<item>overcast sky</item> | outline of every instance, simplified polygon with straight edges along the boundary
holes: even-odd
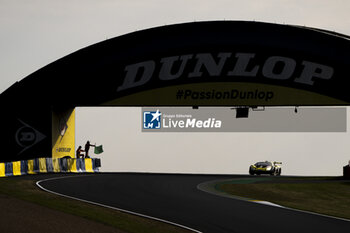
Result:
[[[104,40],[133,31],[152,27],[185,22],[212,20],[248,20],[303,25],[331,30],[350,35],[350,1],[346,0],[250,0],[167,0],[72,0],[66,1],[44,0],[0,0],[0,79],[0,93],[16,81],[20,80],[40,68],[54,61],[79,49]]]
[[[43,0],[0,0],[0,93],[15,82],[20,80],[40,68],[60,58],[84,47],[107,39],[138,30],[175,23],[212,20],[251,20],[276,23],[294,24],[320,28],[350,35],[350,0],[263,0],[244,0],[171,0],[126,0],[75,0],[65,1]],[[258,148],[268,148],[274,145],[275,151],[279,153],[285,145],[293,145],[290,140],[295,144],[302,142],[305,146],[310,141],[301,140],[305,135],[292,135],[288,138],[282,137],[278,134],[253,137],[259,142]],[[342,155],[337,164],[338,167],[346,161],[350,151],[345,144],[350,138],[349,134],[342,134],[339,141],[328,134],[319,136],[324,144],[330,138],[337,141],[338,145],[337,150]],[[222,146],[233,145],[232,140],[238,138],[237,134],[229,136],[209,134],[201,135],[207,139],[195,138],[188,134],[183,141],[190,140],[207,142],[214,139],[227,144],[217,144]],[[140,121],[140,109],[130,109],[128,114],[134,114],[134,121]],[[80,127],[87,129],[87,122],[92,120],[87,119],[79,121]],[[247,144],[252,137],[245,134],[243,138],[247,137],[246,142],[240,137],[239,144]],[[317,145],[317,141],[309,134],[306,138]],[[334,168],[330,174],[340,174],[341,171]],[[276,139],[281,140],[282,146],[276,148]],[[92,108],[90,113],[84,111],[85,115],[97,114]],[[109,135],[109,139],[121,137],[119,135]],[[82,129],[77,128],[78,134],[83,135]],[[299,174],[296,170],[289,174]],[[110,147],[110,151],[119,149]],[[120,170],[129,170],[127,166]],[[191,171],[191,168],[187,168],[183,171]],[[252,149],[251,154],[258,153]],[[326,144],[327,148],[331,150],[330,145]],[[207,172],[215,171],[207,168]],[[321,174],[328,173],[325,169]],[[117,112],[110,115],[117,116]],[[86,140],[80,136],[79,140]],[[314,161],[314,157],[307,162]],[[327,149],[320,148],[323,152]],[[135,129],[139,135],[139,129]],[[322,156],[328,156],[324,152]],[[196,167],[193,171],[199,171]],[[235,161],[234,157],[230,160]]]

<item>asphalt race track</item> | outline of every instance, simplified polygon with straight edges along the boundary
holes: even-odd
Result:
[[[189,175],[154,174],[103,173],[91,175],[67,177],[39,182],[41,186],[51,191],[74,197],[158,218],[180,224],[202,232],[219,233],[274,232],[291,233],[330,232],[335,233],[350,232],[350,221],[346,221],[297,211],[218,196],[201,191],[196,188],[198,184],[212,180],[234,178],[240,177],[238,176]]]

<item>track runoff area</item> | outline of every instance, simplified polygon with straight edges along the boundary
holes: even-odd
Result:
[[[277,229],[281,232],[347,232],[350,226],[349,220],[290,209],[275,205],[258,203],[231,196],[223,195],[216,191],[212,184],[221,180],[252,179],[248,176],[231,175],[199,175],[120,173],[101,173],[91,175],[54,178],[38,181],[37,185],[42,189],[51,193],[105,207],[152,219],[178,226],[194,232],[211,232],[216,233],[239,232],[271,232],[271,229]],[[253,178],[260,179],[264,177]]]

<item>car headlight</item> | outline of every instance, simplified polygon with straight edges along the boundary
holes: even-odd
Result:
[[[269,171],[273,168],[271,166],[267,166],[266,169],[268,171]]]

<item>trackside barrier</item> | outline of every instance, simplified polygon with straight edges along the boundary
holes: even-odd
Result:
[[[13,166],[13,175],[18,176],[16,175],[21,175],[21,161],[15,161],[17,162],[12,162]]]
[[[47,158],[46,161],[46,168],[48,173],[50,173],[54,172],[52,158]]]
[[[27,174],[35,174],[34,169],[34,160],[28,160],[27,163]]]
[[[0,163],[0,177],[4,177],[5,175],[5,164],[4,163]]]
[[[101,167],[101,163],[100,159],[96,158],[81,158],[77,159],[73,158],[55,158],[57,159],[49,158],[34,158],[36,159],[9,162],[0,163],[0,177],[12,176],[16,176],[28,174],[49,173],[83,173],[87,172],[90,173],[99,172],[99,167]]]

